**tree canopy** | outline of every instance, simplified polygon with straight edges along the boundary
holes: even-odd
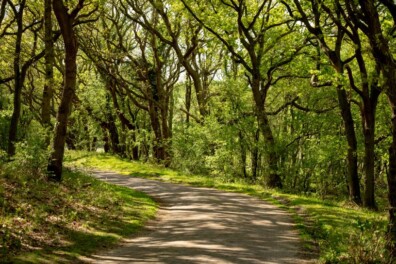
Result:
[[[396,245],[396,66],[395,58],[396,4],[389,0],[140,0],[72,0],[46,0],[42,3],[23,0],[0,0],[0,157],[3,163],[9,161],[27,148],[34,148],[47,158],[48,180],[62,181],[63,158],[65,149],[78,149],[109,152],[128,159],[155,163],[190,173],[207,174],[229,181],[243,181],[324,198],[344,199],[372,210],[389,210],[389,247],[392,251]]]

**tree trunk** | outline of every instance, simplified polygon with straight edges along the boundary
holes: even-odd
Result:
[[[373,209],[377,208],[375,200],[375,147],[374,143],[375,139],[375,111],[376,105],[371,105],[371,103],[366,102],[364,106],[362,118],[363,124],[363,129],[365,152],[364,161],[365,183],[365,188],[364,205],[366,208]]]
[[[169,111],[169,98],[164,99],[164,104],[161,110],[161,115],[162,135],[162,143],[164,151],[164,166],[169,167],[171,163],[171,158],[169,150],[171,147],[171,141],[170,143],[171,137],[171,128],[168,123],[169,119],[168,115]]]
[[[388,234],[389,240],[389,247],[393,256],[396,256],[396,195],[396,96],[395,92],[388,95],[389,102],[391,106],[392,112],[392,142],[389,148],[389,170],[387,174],[388,190],[389,212]],[[394,79],[396,80],[396,75]],[[396,82],[394,87],[396,86]]]
[[[273,188],[282,188],[282,181],[280,177],[278,165],[279,157],[278,153],[276,149],[276,145],[272,130],[269,123],[268,117],[263,106],[258,107],[258,111],[257,115],[258,115],[259,126],[264,138],[266,145],[265,153],[269,171],[266,179],[266,183],[268,187]]]
[[[41,113],[41,117],[43,126],[47,129],[51,127],[51,100],[53,96],[53,87],[54,83],[53,78],[54,52],[52,33],[52,7],[51,0],[44,0],[44,17],[45,39],[45,82],[43,90],[42,106]],[[48,136],[46,140],[48,146],[51,140]]]
[[[153,130],[155,137],[155,141],[154,139],[153,146],[154,156],[158,163],[164,161],[165,157],[163,142],[163,138],[158,113],[158,109],[154,105],[154,103],[150,102],[149,105],[149,113],[151,126]]]
[[[256,114],[260,131],[263,135],[266,145],[265,153],[266,159],[268,166],[269,171],[266,180],[266,185],[271,188],[282,188],[282,181],[279,172],[278,164],[279,156],[276,148],[276,144],[271,127],[270,126],[268,117],[265,110],[265,103],[270,83],[263,85],[261,76],[259,70],[255,69],[257,70],[252,74],[252,80],[250,83],[252,90],[256,108]]]
[[[257,180],[258,169],[259,151],[258,147],[260,134],[260,130],[258,129],[257,128],[255,135],[255,140],[252,148],[251,155],[251,159],[252,175],[251,177],[253,182],[256,182]]]
[[[77,150],[76,141],[76,135],[73,133],[69,131],[67,131],[67,134],[65,139],[65,143],[68,149],[71,150]]]
[[[389,213],[388,234],[388,245],[393,257],[396,257],[396,218],[395,214],[396,208],[396,65],[393,54],[389,46],[388,40],[383,34],[381,26],[380,17],[375,1],[371,0],[359,0],[359,4],[363,14],[364,21],[368,27],[363,32],[366,34],[370,42],[371,50],[375,59],[379,65],[385,81],[383,89],[387,95],[390,104],[392,115],[391,121],[392,125],[392,142],[389,148],[389,170],[387,174],[388,188]],[[359,24],[360,27],[363,24]]]
[[[110,151],[110,146],[109,139],[107,131],[107,125],[104,121],[102,124],[101,122],[101,127],[103,135],[104,148],[104,152],[107,153]]]
[[[133,143],[132,150],[132,160],[139,160],[139,147],[136,143],[137,141],[137,137],[136,137],[138,129],[137,125],[136,124],[136,119],[137,114],[133,114],[130,108],[129,109],[130,115],[132,118],[132,124],[134,125],[133,130],[133,132],[131,136],[132,138]]]
[[[195,71],[189,68],[191,68],[192,67],[187,67],[185,66],[189,66],[185,63],[183,64],[189,71],[190,69],[189,73],[193,82],[196,93],[196,96],[199,110],[201,117],[205,117],[208,114],[207,109],[206,100],[207,102],[205,87],[203,87],[203,84],[200,75]]]
[[[120,143],[118,131],[116,125],[115,126],[115,121],[112,115],[110,114],[111,119],[110,117],[108,124],[107,122],[107,127],[110,135],[111,147],[112,152],[115,154],[123,155],[122,151],[120,147]]]
[[[138,161],[140,157],[139,152],[139,148],[136,144],[134,147],[133,145],[132,152],[132,158],[133,160]],[[136,142],[136,131],[135,131],[132,136],[133,138],[133,142]]]
[[[5,16],[6,7],[8,0],[1,0],[0,5],[0,28],[2,23],[2,22]]]
[[[361,198],[359,179],[358,175],[358,171],[357,148],[357,143],[353,117],[352,116],[351,109],[346,92],[340,84],[337,88],[338,101],[344,125],[348,146],[347,158],[348,168],[348,178],[349,196],[350,200],[359,205],[362,203]]]
[[[15,76],[14,92],[13,105],[13,111],[10,124],[8,142],[8,154],[10,157],[15,155],[15,144],[17,140],[18,126],[19,121],[20,117],[21,107],[21,96],[23,84],[20,75],[19,71]]]
[[[266,151],[265,151],[269,169],[269,173],[266,182],[267,186],[271,188],[282,188],[282,183],[279,172],[278,163],[279,159],[279,155],[276,149],[276,145],[274,137],[269,122],[268,118],[264,110],[259,114],[260,122],[260,127],[266,143]]]
[[[21,107],[21,95],[24,81],[26,73],[21,71],[21,52],[22,48],[21,46],[22,42],[23,28],[23,16],[26,0],[23,0],[20,4],[18,11],[15,13],[17,25],[17,28],[15,44],[15,48],[13,64],[14,72],[14,91],[13,106],[14,106],[9,130],[8,145],[8,150],[7,152],[9,156],[15,156],[15,145],[17,138],[18,129],[18,125],[20,117]]]
[[[238,136],[239,136],[239,140],[241,164],[241,170],[242,176],[244,179],[248,179],[247,170],[247,157],[246,144],[244,141],[244,137],[242,131],[239,131]]]
[[[57,115],[57,121],[55,129],[55,132],[51,157],[47,168],[48,174],[48,179],[51,180],[60,182],[62,178],[62,171],[66,137],[68,120],[71,110],[71,104],[75,91],[76,85],[77,69],[76,60],[78,49],[78,43],[73,28],[74,18],[72,14],[76,17],[77,13],[68,14],[68,9],[64,4],[62,0],[53,0],[53,7],[61,32],[64,41],[65,55],[65,71],[63,92]],[[80,9],[83,7],[83,1],[81,0],[78,5]]]
[[[186,114],[186,123],[188,124],[190,121],[190,116],[191,102],[192,87],[191,86],[191,78],[189,77],[187,77],[186,86],[185,103],[187,113]]]

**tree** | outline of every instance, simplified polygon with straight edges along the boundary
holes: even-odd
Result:
[[[69,14],[68,9],[63,0],[53,0],[53,9],[59,25],[64,44],[65,54],[65,67],[64,84],[61,101],[59,107],[57,115],[57,122],[55,126],[55,130],[52,153],[50,159],[47,169],[49,174],[48,175],[49,180],[57,181],[61,181],[62,177],[63,158],[64,154],[65,144],[67,129],[67,124],[71,109],[71,104],[74,94],[76,86],[77,67],[76,62],[78,47],[78,42],[74,27],[77,15],[84,6],[85,0],[80,0],[74,9]]]
[[[182,6],[172,2],[173,1],[165,2],[155,0],[143,1],[133,1],[128,0],[124,1],[120,1],[121,6],[121,10],[125,16],[139,25],[158,38],[158,40],[173,48],[180,64],[186,69],[187,77],[191,79],[195,92],[200,115],[196,121],[200,122],[203,117],[207,116],[209,112],[208,103],[211,96],[209,89],[210,81],[220,67],[220,61],[222,57],[222,49],[216,49],[217,43],[213,44],[213,49],[207,47],[211,41],[206,32],[201,26],[184,12]],[[157,16],[162,22],[160,27],[156,26],[152,19],[153,16]]]
[[[15,35],[15,47],[13,61],[14,96],[13,103],[14,104],[9,131],[8,144],[8,148],[7,152],[9,156],[13,156],[15,153],[15,144],[17,140],[18,124],[20,118],[21,108],[21,95],[27,71],[33,62],[39,59],[43,55],[35,55],[37,44],[35,41],[31,53],[32,57],[24,63],[22,63],[22,42],[23,34],[26,30],[30,29],[37,35],[38,28],[35,28],[36,25],[41,26],[41,21],[37,20],[33,17],[32,21],[28,24],[24,26],[24,15],[27,9],[26,6],[26,0],[22,0],[16,5],[9,0],[9,4],[13,13],[16,24],[16,31],[8,34]]]
[[[47,128],[51,127],[51,100],[53,96],[54,76],[53,66],[55,57],[54,52],[54,46],[52,26],[52,0],[44,0],[44,29],[45,51],[45,82],[43,92],[41,110],[41,117],[43,126]],[[49,144],[50,137],[47,137],[47,143]]]
[[[257,118],[261,132],[266,142],[266,153],[269,170],[266,182],[269,187],[282,187],[282,181],[279,172],[279,155],[276,142],[266,110],[268,93],[271,87],[283,78],[290,77],[290,73],[284,70],[285,66],[298,56],[306,43],[293,46],[293,35],[299,27],[289,19],[281,19],[273,13],[281,13],[285,11],[276,1],[267,1],[257,2],[245,0],[239,1],[211,1],[208,7],[206,1],[193,1],[194,7],[183,0],[183,4],[194,18],[205,28],[221,41],[236,62],[241,64],[245,69],[247,78],[252,91],[255,104]],[[216,22],[221,20],[225,21],[220,24]],[[282,45],[285,49],[280,49]]]
[[[173,88],[180,75],[180,66],[171,47],[159,40],[157,36],[139,26],[118,10],[112,10],[108,16],[101,18],[103,32],[97,32],[94,38],[82,42],[82,48],[86,55],[92,60],[106,85],[113,102],[113,106],[121,123],[131,131],[137,130],[134,122],[128,121],[120,104],[120,97],[127,95],[128,99],[137,107],[147,112],[149,117],[152,130],[154,134],[153,153],[156,161],[169,167],[170,161],[170,143],[172,134],[171,127],[172,120],[171,115],[171,99],[173,95]],[[151,25],[155,28],[160,26],[159,15],[153,15]]]
[[[372,53],[380,68],[383,80],[383,89],[388,98],[392,114],[391,125],[392,123],[392,142],[389,148],[389,170],[387,174],[388,187],[389,215],[389,225],[388,229],[389,237],[389,243],[393,256],[396,256],[396,177],[396,87],[396,62],[390,45],[394,43],[387,41],[393,34],[396,23],[396,6],[393,2],[385,0],[378,1],[387,9],[383,11],[376,1],[371,0],[363,1],[354,1],[346,0],[346,9],[350,18],[357,27],[366,35],[369,40]],[[393,26],[388,30],[382,25],[380,17],[385,12],[389,12],[393,20]]]
[[[365,149],[364,162],[365,184],[364,206],[372,209],[376,208],[374,189],[375,183],[374,167],[375,118],[376,108],[379,96],[381,92],[378,81],[379,73],[379,68],[378,64],[371,69],[368,66],[370,60],[364,57],[362,45],[363,40],[359,33],[359,29],[348,16],[347,12],[343,9],[340,1],[336,1],[332,4],[325,1],[309,1],[311,6],[308,11],[304,10],[303,6],[300,1],[294,0],[297,11],[301,16],[297,19],[302,21],[311,34],[317,39],[321,49],[331,63],[337,74],[343,77],[349,79],[349,85],[352,91],[356,93],[360,100],[356,103],[360,106]],[[339,105],[344,122],[347,140],[348,141],[349,187],[350,199],[359,205],[361,202],[359,180],[357,166],[357,144],[353,118],[351,112],[351,101],[353,101],[347,93],[341,80],[337,86]],[[360,87],[350,66],[355,60],[360,73]],[[354,43],[353,50],[346,56],[340,53],[348,48],[350,42]],[[334,48],[331,47],[332,38],[335,39],[334,44]],[[285,2],[292,16],[293,12]],[[312,18],[308,18],[308,14],[312,14]]]

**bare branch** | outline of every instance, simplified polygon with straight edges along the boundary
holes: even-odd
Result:
[[[198,124],[202,124],[202,120],[193,114],[192,114],[186,110],[182,108],[179,108],[179,110],[185,113],[189,116],[193,118]]]
[[[286,103],[279,108],[275,111],[271,112],[266,112],[267,115],[276,115],[280,113],[280,112],[284,110],[289,106],[294,104],[299,98],[298,96],[296,97],[292,100],[291,101]]]
[[[355,84],[355,83],[352,71],[349,65],[347,65],[346,68],[348,75],[350,86],[359,96],[363,98],[365,97],[363,93]]]
[[[293,106],[299,110],[306,112],[311,112],[315,113],[320,114],[331,111],[338,107],[338,105],[330,107],[331,108],[323,109],[324,110],[313,109],[305,107],[302,106],[295,102],[293,102],[292,105]]]

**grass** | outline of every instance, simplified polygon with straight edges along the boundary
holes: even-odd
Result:
[[[47,182],[40,173],[33,173],[19,164],[0,164],[0,263],[78,263],[81,256],[87,256],[100,249],[113,245],[121,239],[137,232],[147,220],[154,217],[157,207],[155,202],[146,195],[128,188],[111,185],[94,179],[83,173],[65,169],[61,184]]]
[[[315,251],[315,247],[319,244],[320,250],[319,261],[323,263],[385,263],[387,258],[385,250],[385,240],[383,235],[386,227],[386,219],[385,212],[373,212],[355,207],[345,203],[323,200],[313,197],[287,194],[274,190],[267,189],[259,185],[248,184],[241,182],[228,183],[219,178],[200,175],[187,175],[173,170],[150,164],[135,162],[104,154],[81,152],[69,152],[68,157],[68,165],[83,168],[91,168],[114,171],[127,176],[140,177],[195,186],[210,187],[226,191],[244,193],[275,203],[289,210],[293,213],[302,238],[308,251]]]

